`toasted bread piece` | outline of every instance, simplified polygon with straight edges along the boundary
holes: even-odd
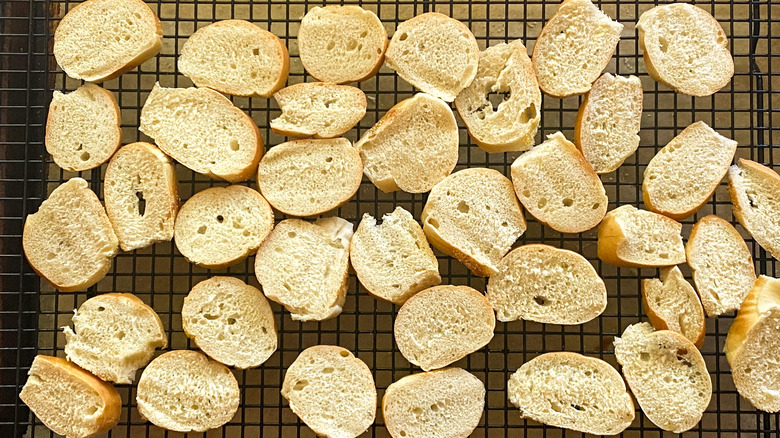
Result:
[[[511,166],[511,174],[515,192],[526,210],[540,222],[562,233],[580,233],[595,227],[605,215],[608,203],[607,195],[600,179],[574,145],[559,132],[548,136],[546,141],[519,156]]]
[[[215,22],[199,29],[189,37],[182,47],[177,66],[180,72],[191,79],[196,86],[211,88],[226,94],[242,96],[257,96],[268,97],[284,86],[289,72],[289,56],[286,46],[277,36],[245,20],[230,19]]]
[[[660,267],[677,265],[685,262],[686,258],[681,235],[682,225],[678,222],[663,215],[636,208],[631,205],[624,205],[609,212],[598,227],[598,257],[603,261],[619,267]]]
[[[477,426],[483,413],[486,392],[484,384],[472,374],[460,368],[445,368],[406,376],[391,384],[386,390],[382,402],[382,411],[385,424],[392,438],[417,437],[442,438],[467,438]]]
[[[317,138],[331,138],[340,136],[355,126],[365,116],[367,105],[366,96],[360,89],[355,87],[317,82],[319,83],[299,83],[280,90],[273,95],[283,113],[269,123],[275,133],[291,137],[300,138],[312,137]]]
[[[221,94],[208,88],[164,88],[157,83],[150,93],[141,111],[139,130],[153,138],[161,150],[183,165],[198,173],[232,182],[245,181],[252,176],[263,153],[264,147],[258,128],[252,119]]]
[[[55,433],[70,438],[88,438],[108,431],[119,422],[122,402],[118,392],[112,385],[101,380],[67,360],[50,356],[36,355],[28,374],[28,379],[18,396],[44,424]]]
[[[497,265],[514,243],[526,231],[526,224],[521,207],[513,191],[511,181],[495,169],[469,168],[454,173],[437,184],[431,191],[421,215],[424,232],[433,246],[439,250],[459,260],[478,276],[488,276],[497,272]]]
[[[405,80],[423,92],[451,103],[460,92],[471,84],[477,72],[480,53],[476,39],[468,27],[459,21],[437,12],[428,12],[416,16],[399,24],[386,51],[386,65],[394,70]]]
[[[521,416],[549,425],[597,435],[616,435],[625,430],[634,419],[634,405],[623,380],[617,371],[605,361],[569,352],[556,352],[543,354],[523,364],[511,377],[508,383],[508,394],[510,402],[520,409]]]
[[[519,39],[508,43],[501,43],[488,48],[480,54],[479,64],[476,76],[469,87],[460,92],[454,102],[457,110],[467,127],[470,135],[474,142],[487,152],[523,151],[531,147],[541,118],[541,91],[526,48]],[[503,101],[494,107],[488,97],[494,93],[504,94]]]
[[[780,176],[770,168],[756,162],[745,159],[739,159],[736,165],[732,165],[729,169],[729,190],[734,216],[760,246],[777,259],[780,259],[780,225],[777,221],[777,213],[780,209]]]
[[[660,279],[642,279],[642,300],[648,317],[653,326],[658,330],[670,330],[682,334],[699,348],[702,346],[705,333],[705,318],[701,302],[693,287],[685,279],[682,273],[677,266],[662,268],[660,272]]]
[[[644,58],[648,73],[656,80],[669,86],[678,92],[694,96],[708,96],[718,91],[729,83],[734,73],[734,63],[728,48],[728,40],[724,31],[715,18],[703,9],[694,5],[685,3],[671,3],[657,6],[643,13],[640,17],[636,26],[639,33],[639,44],[644,53]]]

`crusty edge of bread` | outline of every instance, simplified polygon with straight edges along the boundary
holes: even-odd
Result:
[[[642,303],[651,324],[657,330],[667,330],[672,331],[669,327],[666,320],[655,312],[653,307],[648,304],[646,290],[650,282],[657,279],[642,279],[641,286]],[[702,323],[698,328],[698,333],[696,339],[690,339],[699,350],[702,347],[705,335],[706,319],[702,317]],[[665,276],[668,275],[668,271],[662,270],[660,282],[665,282]],[[700,308],[702,304],[699,302]],[[702,309],[702,314],[703,316],[703,307]]]
[[[743,302],[728,332],[724,346],[724,352],[729,362],[731,362],[744,344],[750,330],[760,319],[762,315],[761,303],[769,302],[776,306],[780,306],[780,290],[776,290],[775,285],[771,283],[772,278],[764,275],[759,276]]]
[[[616,267],[647,268],[671,266],[677,264],[674,260],[670,260],[669,264],[659,265],[649,265],[627,261],[622,259],[618,256],[618,249],[621,243],[626,239],[621,227],[618,223],[613,213],[616,209],[607,213],[598,227],[597,234],[597,255],[599,259]],[[671,221],[681,226],[679,222],[658,213],[650,212],[657,215],[662,221]]]

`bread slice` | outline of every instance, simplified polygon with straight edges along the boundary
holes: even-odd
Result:
[[[709,404],[712,393],[712,383],[704,359],[695,345],[681,334],[668,330],[655,331],[649,323],[639,323],[627,327],[621,337],[615,337],[614,344],[616,360],[622,367],[622,372],[634,396],[648,419],[662,429],[676,433],[681,433],[694,427],[701,419],[704,411]]]
[[[660,269],[660,278],[642,279],[642,300],[648,317],[653,326],[658,330],[670,330],[682,334],[699,348],[702,346],[705,333],[705,322],[704,313],[701,302],[693,287],[685,279],[678,266],[664,268]]]
[[[725,342],[724,351],[730,366],[735,385],[739,393],[758,409],[767,412],[780,412],[780,351],[777,347],[780,341],[780,280],[761,275],[745,299],[730,328]]]
[[[459,138],[457,123],[450,107],[440,100],[428,94],[419,93],[396,104],[370,129],[354,144],[363,159],[365,175],[383,192],[391,192],[400,190],[411,193],[424,193],[430,191],[433,186],[450,174],[458,162]]]
[[[513,321],[521,319],[550,324],[582,324],[595,318],[605,310],[607,303],[607,293],[605,284],[588,260],[576,252],[541,244],[531,244],[518,247],[505,256],[497,266],[498,272],[490,278],[487,287],[487,298],[496,312],[498,320],[504,322]]]
[[[593,83],[599,77],[611,58],[623,29],[623,25],[613,20],[601,11],[589,0],[564,0],[550,20],[544,26],[535,43],[532,56],[533,64],[542,91],[554,97],[565,97],[584,93],[590,90]]]
[[[444,179],[432,189],[421,215],[424,232],[433,246],[442,252],[458,259],[477,276],[488,276],[496,273],[498,264],[514,243],[526,231],[526,224],[522,210],[513,191],[511,181],[498,171],[484,168],[469,168],[457,172]]]
[[[555,352],[540,355],[522,365],[510,378],[508,384],[508,396],[511,403],[520,409],[521,416],[549,425],[597,435],[616,435],[625,430],[634,420],[634,405],[623,380],[617,371],[605,361],[571,352]]]
[[[65,359],[37,354],[28,373],[28,379],[18,396],[44,424],[55,433],[72,438],[86,438],[107,432],[119,422],[122,402],[117,390],[109,383],[104,382]]]
[[[239,262],[255,252],[261,243],[272,230],[274,223],[273,211],[267,201],[256,191],[244,186],[235,185],[227,187],[214,187],[195,193],[181,208],[175,222],[175,241],[177,249],[192,263],[210,269],[223,268]]]
[[[315,140],[309,139],[291,141],[272,147],[263,158],[258,168],[257,180],[260,191],[274,208],[288,215],[297,216],[312,216],[321,214],[334,209],[348,202],[359,189],[362,178],[363,167],[360,155],[347,138]]]
[[[467,286],[440,285],[424,290],[409,298],[397,314],[394,325],[394,336],[399,350],[408,361],[426,371],[444,367],[486,346],[494,336],[495,317],[488,301],[481,293]]]
[[[756,162],[745,159],[739,159],[736,165],[732,165],[729,170],[729,190],[734,216],[760,246],[777,259],[780,259],[780,226],[776,219],[777,213],[780,209],[780,176],[770,168]]]
[[[111,268],[113,259],[118,251],[118,240],[104,209],[94,192],[90,190],[86,181],[80,178],[73,178],[56,188],[40,206],[37,212],[28,216],[25,221],[23,232],[23,249],[28,262],[35,272],[61,291],[68,292],[84,290],[101,280]]]
[[[580,233],[595,227],[605,215],[608,203],[607,195],[600,179],[574,145],[559,132],[548,136],[546,141],[519,156],[511,166],[511,174],[516,194],[526,210],[540,222],[562,233]]]
[[[580,106],[574,128],[574,141],[580,151],[596,173],[601,174],[613,172],[631,155],[638,149],[640,138],[638,134],[640,128],[643,103],[643,93],[641,81],[634,75],[626,77],[604,73],[593,85]]]
[[[55,90],[49,109],[46,125],[45,140],[46,149],[56,164],[67,171],[78,172],[92,169],[106,162],[114,153],[121,144],[120,109],[112,92],[93,84],[84,84],[74,91],[66,94]]]
[[[476,76],[469,87],[460,92],[454,102],[457,110],[467,127],[471,137],[485,152],[502,152],[526,150],[532,146],[541,116],[541,92],[526,48],[519,39],[508,43],[500,43],[481,52]],[[503,95],[503,100],[495,106],[489,98],[496,94]]]
[[[360,89],[355,87],[317,82],[319,83],[300,83],[279,90],[274,95],[282,114],[270,122],[270,126],[275,133],[291,137],[300,138],[312,137],[317,138],[331,138],[340,136],[355,126],[365,116],[367,105],[366,96]]]
[[[233,418],[239,406],[240,392],[237,380],[228,368],[198,352],[187,350],[174,350],[155,358],[144,370],[138,383],[136,397],[137,407],[141,416],[159,427],[178,432],[201,432],[222,426]]]
[[[232,277],[213,277],[196,284],[185,298],[181,311],[183,329],[202,351],[214,359],[226,365],[242,369],[257,367],[267,360],[277,349],[277,335],[273,312],[267,300],[258,289]]]
[[[116,233],[123,251],[130,251],[149,246],[157,242],[167,242],[173,238],[175,218],[179,207],[178,184],[173,164],[169,158],[154,145],[142,142],[125,145],[113,156],[106,170],[103,188],[107,214]]]
[[[674,3],[657,6],[643,13],[640,17],[636,26],[639,33],[639,44],[644,53],[644,58],[648,73],[656,80],[669,86],[678,92],[694,96],[708,96],[718,91],[729,83],[734,73],[734,63],[728,48],[728,39],[720,24],[709,13],[697,6],[685,3]]]
[[[386,64],[410,84],[424,92],[448,102],[452,102],[460,92],[471,84],[477,72],[480,53],[476,39],[468,27],[459,21],[437,12],[428,12],[416,16],[399,24],[386,51]]]
[[[409,375],[393,383],[386,389],[382,402],[382,411],[385,424],[392,438],[417,437],[444,438],[468,438],[477,426],[483,413],[486,393],[484,384],[476,377],[467,371],[460,368],[447,368],[439,370]]]
[[[310,75],[323,82],[344,83],[365,80],[375,75],[382,65],[388,42],[386,30],[377,16],[372,12],[355,5],[330,5],[323,7],[315,7],[309,10],[303,18],[298,31],[297,41],[300,58],[305,69]]]
[[[157,83],[149,95],[141,111],[139,130],[153,138],[161,150],[183,165],[198,173],[232,182],[246,181],[254,174],[264,148],[258,127],[251,118],[218,92],[207,88],[164,88]]]
[[[375,218],[365,213],[350,243],[350,255],[351,263],[360,282],[371,295],[401,305],[410,297],[421,290],[441,284],[438,262],[430,247],[421,227],[409,212],[398,205],[394,211],[382,217],[382,223],[378,225]]]
[[[279,223],[259,248],[255,262],[255,273],[266,297],[282,305],[290,312],[293,319],[303,321],[319,321],[334,317],[341,313],[345,300],[348,283],[349,253],[350,240],[352,236],[352,224],[338,217],[319,218],[313,223],[297,219],[288,219]]]
[[[373,423],[376,415],[377,399],[376,389],[373,377],[367,365],[349,351],[341,347],[328,345],[317,345],[302,351],[286,372],[281,390],[282,396],[288,400],[291,410],[318,435],[336,438],[354,438],[365,432]]]
[[[599,226],[598,231],[597,249],[598,257],[603,261],[619,267],[660,267],[677,265],[685,262],[686,258],[681,235],[682,225],[678,222],[663,215],[635,208],[631,205],[624,205],[609,212]]]
[[[122,384],[129,384],[133,382],[137,370],[147,365],[152,358],[156,348],[165,348],[167,344],[166,332],[160,319],[154,310],[134,295],[127,293],[109,293],[99,295],[89,299],[80,306],[73,317],[73,329],[67,326],[63,328],[66,339],[65,352],[68,359],[104,380]]]

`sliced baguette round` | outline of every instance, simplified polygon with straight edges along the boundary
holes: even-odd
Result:
[[[520,319],[551,324],[582,324],[595,318],[605,310],[607,303],[607,293],[605,284],[596,271],[586,258],[574,252],[541,244],[530,244],[514,249],[505,256],[497,266],[498,272],[489,278],[486,297],[496,312],[499,321],[506,322]]]
[[[59,23],[55,32],[53,50],[57,63],[70,77],[91,82],[99,82],[115,78],[148,60],[161,52],[163,32],[160,20],[143,0],[88,0],[77,5],[66,14]]]
[[[109,159],[121,144],[120,110],[113,93],[96,85],[87,83],[72,92],[65,94],[55,90],[50,106],[46,124],[45,141],[46,149],[56,164],[67,171],[78,172],[91,169],[101,165]]]
[[[258,289],[232,277],[213,277],[196,284],[184,299],[181,313],[183,329],[202,351],[212,358],[228,366],[245,369],[259,366],[273,354],[277,347],[277,335],[273,312],[265,297]]]
[[[438,262],[430,247],[421,227],[409,212],[398,205],[394,211],[382,217],[382,223],[378,224],[375,218],[365,213],[350,242],[350,255],[351,263],[360,282],[372,296],[401,305],[410,297],[421,290],[441,284]]]
[[[511,377],[508,383],[508,394],[510,402],[520,409],[521,416],[549,425],[597,435],[616,435],[625,430],[634,420],[634,405],[623,380],[618,372],[605,361],[569,352],[556,352],[543,354],[523,364]]]
[[[487,49],[480,54],[479,64],[476,76],[469,87],[460,92],[454,102],[457,110],[467,127],[471,138],[484,150],[489,153],[527,150],[533,145],[535,136],[541,117],[541,92],[526,48],[520,39],[507,43],[501,43]],[[504,95],[504,100],[495,107],[488,98],[492,93],[500,93]]]
[[[87,438],[106,432],[118,424],[120,418],[122,403],[119,393],[112,385],[103,381],[65,359],[37,354],[28,373],[28,378],[19,396],[41,422],[55,433],[72,438]]]
[[[318,215],[334,209],[348,202],[359,189],[363,172],[361,156],[346,138],[316,140],[312,139],[296,140],[280,144],[271,148],[261,161],[258,169],[257,180],[260,191],[273,207],[288,215],[301,217]]]
[[[296,84],[277,91],[274,95],[282,114],[270,122],[270,126],[275,133],[291,137],[300,138],[312,137],[317,138],[331,138],[341,136],[355,126],[365,116],[367,105],[366,96],[360,89],[355,87],[317,82]]]
[[[386,389],[382,402],[382,411],[385,424],[392,438],[468,438],[477,426],[483,413],[486,393],[484,384],[472,374],[460,368],[446,368],[438,370],[409,375],[393,383]]]
[[[410,84],[424,92],[448,102],[452,102],[460,92],[471,84],[477,72],[480,53],[476,39],[468,27],[461,22],[442,14],[434,12],[427,12],[399,24],[388,46],[386,56],[386,64]]]
[[[605,190],[600,179],[574,145],[559,132],[548,136],[546,141],[519,156],[511,166],[512,181],[518,198],[528,212],[540,222],[562,233],[578,233],[586,231],[598,225],[606,213],[608,200]]]
[[[360,152],[364,165],[364,173],[376,187],[385,192],[400,190],[411,193],[424,193],[430,191],[433,186],[450,174],[458,163],[459,137],[457,123],[450,106],[429,94],[419,93],[414,96],[397,103],[369,130],[360,139],[354,146]]]
[[[228,368],[198,352],[189,350],[175,350],[163,354],[152,361],[143,371],[137,387],[136,399],[138,410],[142,417],[162,428],[178,432],[200,432],[219,427],[231,420],[238,409],[240,397],[240,392],[237,380]]]
[[[495,319],[492,308],[484,295],[467,286],[440,285],[424,290],[409,298],[397,314],[394,325],[394,336],[399,350],[408,361],[426,371],[444,367],[474,352],[488,344],[494,335]]]
[[[780,175],[770,168],[753,161],[740,158],[737,163],[729,168],[729,181],[728,185],[734,216],[760,246],[777,259],[780,259],[780,225],[777,221],[777,213],[780,209]]]
[[[60,291],[69,292],[84,290],[101,280],[111,268],[114,256],[118,253],[118,240],[103,206],[86,181],[80,178],[73,178],[55,189],[41,205],[36,213],[27,216],[24,226],[22,242],[25,255],[31,267],[42,277]]]
[[[195,193],[181,208],[175,222],[175,241],[177,249],[190,262],[209,269],[223,268],[239,262],[254,253],[272,229],[274,224],[273,210],[260,193],[245,186],[234,185],[226,187],[214,187]]]
[[[161,150],[183,165],[198,173],[232,182],[246,181],[254,174],[264,149],[258,127],[251,118],[220,93],[208,88],[164,88],[157,83],[149,95],[141,111],[139,130],[153,138]]]
[[[489,276],[497,272],[497,266],[501,259],[510,249],[514,243],[526,230],[526,224],[521,207],[514,193],[510,180],[496,170],[483,168],[469,168],[454,173],[437,184],[431,191],[421,215],[423,230],[432,245],[442,252],[458,259],[477,276]]]
[[[701,302],[693,287],[685,279],[681,271],[677,266],[662,268],[660,272],[660,278],[643,279],[641,286],[643,304],[650,322],[658,330],[670,330],[682,334],[699,348],[703,345],[705,330],[705,317]]]

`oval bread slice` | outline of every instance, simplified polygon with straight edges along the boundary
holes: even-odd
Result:
[[[685,279],[678,267],[674,266],[660,269],[660,279],[642,279],[642,300],[649,319],[653,326],[658,330],[670,330],[681,334],[701,349],[705,333],[705,323],[704,314],[701,302],[693,287]]]
[[[269,123],[275,133],[291,137],[300,138],[310,137],[319,138],[330,138],[337,137],[345,133],[355,126],[365,115],[367,104],[365,94],[358,88],[349,86],[320,83],[299,83],[280,90],[273,95],[283,113]]]
[[[677,265],[685,262],[686,258],[681,235],[682,225],[678,222],[663,215],[636,208],[630,205],[624,205],[609,212],[598,227],[598,257],[603,261],[619,267],[660,267]]]
[[[770,168],[756,162],[742,158],[729,168],[729,190],[734,216],[762,248],[769,252],[775,259],[780,259],[780,225],[777,221],[777,213],[780,209],[780,176]]]

